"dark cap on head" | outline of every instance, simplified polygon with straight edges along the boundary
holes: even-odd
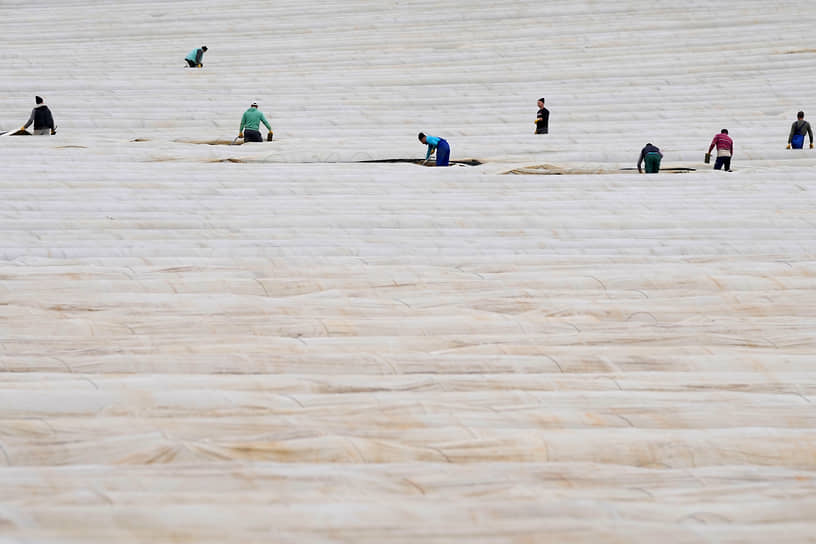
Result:
[[[42,104],[43,102],[43,98],[39,96],[35,96],[35,102],[38,104]]]
[[[729,134],[728,129],[722,129],[721,132],[723,134]]]
[[[803,119],[805,115],[803,111],[799,111],[797,114],[797,116],[799,119]]]
[[[418,139],[421,141],[423,141],[421,140],[427,136],[422,132],[419,132],[421,133],[418,133]]]
[[[543,103],[545,103],[545,98],[541,97],[543,98],[540,98],[537,100]]]
[[[208,51],[208,50],[207,46],[204,45],[201,47],[202,51]]]

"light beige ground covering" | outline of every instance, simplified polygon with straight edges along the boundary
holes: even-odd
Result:
[[[25,121],[34,93],[45,95],[61,128],[55,138],[0,137],[0,543],[384,543],[813,542],[816,531],[816,153],[784,151],[789,124],[814,87],[813,52],[795,38],[813,32],[814,12],[803,3],[683,2],[647,7],[638,2],[349,2],[1,2],[0,130],[15,130]],[[418,130],[447,137],[456,156],[486,160],[485,166],[433,169],[407,164],[354,164],[360,160],[423,156]],[[190,141],[233,141],[241,112],[259,99],[280,141],[252,146],[197,146]],[[666,165],[699,169],[682,175],[569,175],[631,167],[647,140],[664,149]],[[732,174],[715,173],[701,161],[711,135],[728,126],[737,144]],[[545,94],[553,111],[551,135],[532,136],[536,97]],[[202,42],[210,47],[202,72],[183,69],[183,55]],[[566,175],[501,175],[545,163]]]

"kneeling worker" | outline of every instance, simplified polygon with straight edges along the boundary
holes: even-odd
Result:
[[[268,131],[267,141],[272,141],[273,137],[273,132],[269,123],[262,112],[258,108],[257,102],[253,102],[250,108],[244,112],[241,121],[240,129],[238,137],[243,138],[245,142],[262,142],[263,140],[259,128],[261,122],[267,127]]]
[[[435,136],[426,136],[424,133],[420,132],[417,137],[421,143],[427,145],[428,147],[425,159],[426,164],[432,154],[436,150],[436,166],[449,166],[450,150],[450,146],[446,140]]]
[[[663,156],[659,148],[648,142],[642,150],[637,165],[638,172],[643,173],[641,166],[645,160],[645,170],[647,174],[654,173],[659,173],[661,160]]]
[[[36,107],[32,111],[28,120],[21,130],[24,130],[33,124],[33,135],[56,135],[56,129],[51,111],[40,96],[35,96]]]
[[[193,50],[184,58],[190,68],[202,68],[203,66],[202,62],[204,53],[209,49],[205,46],[202,46]]]

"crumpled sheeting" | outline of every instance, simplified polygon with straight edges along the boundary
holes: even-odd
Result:
[[[56,136],[0,140],[0,544],[218,543],[669,543],[804,542],[813,538],[816,515],[816,252],[814,207],[816,154],[783,149],[802,91],[814,88],[812,54],[790,41],[813,32],[815,12],[802,4],[726,0],[718,5],[587,1],[509,2],[209,2],[196,11],[181,2],[52,3],[40,7],[9,0],[0,9],[4,33],[0,127],[20,127],[34,91],[44,93],[61,128]],[[450,140],[453,160],[478,159],[480,166],[442,169],[370,161],[424,158],[419,129]],[[274,126],[275,142],[232,146],[235,139],[241,112],[256,98]],[[727,125],[735,139],[734,173],[713,173],[701,158],[713,134]],[[684,175],[640,176],[629,171],[647,140],[664,150],[664,165],[698,168]],[[184,70],[182,61],[191,27],[211,46],[203,70]],[[552,112],[550,135],[532,135],[536,99],[543,93]],[[511,171],[562,175],[501,175]]]

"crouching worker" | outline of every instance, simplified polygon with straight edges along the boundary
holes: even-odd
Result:
[[[204,53],[209,50],[206,46],[202,46],[193,50],[184,58],[190,68],[202,68],[203,64],[202,62]]]
[[[21,130],[24,130],[33,124],[33,135],[56,135],[56,129],[51,111],[40,96],[36,96],[35,99],[36,106],[32,111],[28,120]]]
[[[436,151],[436,166],[449,166],[450,150],[450,146],[446,140],[438,137],[426,135],[420,131],[418,138],[421,143],[427,145],[428,147],[425,159],[425,164],[429,160],[433,152]]]
[[[244,139],[244,142],[262,142],[263,140],[259,127],[261,122],[267,127],[268,131],[267,141],[273,140],[273,133],[270,125],[263,113],[258,108],[257,102],[253,102],[250,108],[243,113],[238,137]]]
[[[645,171],[647,174],[654,173],[659,173],[661,160],[663,156],[659,148],[648,142],[645,147],[642,149],[638,160],[637,167],[639,173],[643,173],[641,166],[645,161]]]

